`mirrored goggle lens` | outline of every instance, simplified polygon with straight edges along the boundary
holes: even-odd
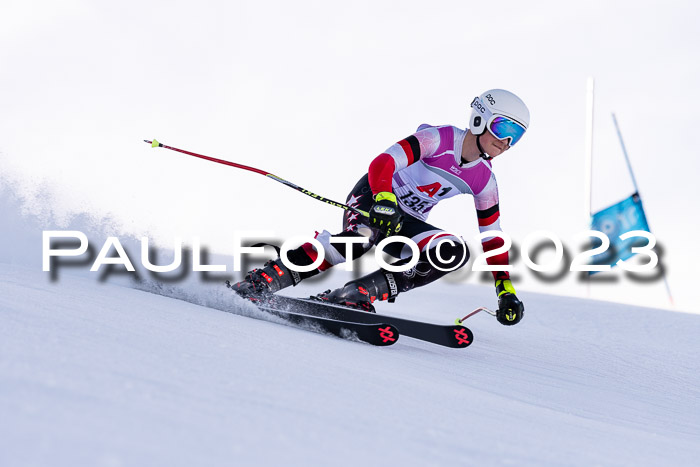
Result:
[[[525,132],[525,128],[515,121],[505,117],[498,116],[490,123],[489,128],[490,132],[497,138],[502,140],[506,138],[510,138],[509,146],[514,146],[521,138]]]

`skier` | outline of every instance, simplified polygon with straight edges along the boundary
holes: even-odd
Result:
[[[369,237],[369,243],[351,245],[353,258],[358,258],[384,238],[398,233],[413,240],[420,250],[419,261],[414,267],[402,273],[393,273],[381,268],[340,288],[319,294],[318,299],[372,312],[374,300],[393,300],[398,294],[432,282],[467,263],[470,254],[461,240],[427,223],[428,214],[439,201],[461,194],[473,194],[480,231],[500,230],[499,195],[491,161],[515,145],[522,137],[529,125],[529,110],[522,100],[512,93],[501,89],[491,89],[472,100],[469,129],[465,130],[452,126],[421,125],[415,133],[393,145],[371,162],[368,173],[359,180],[347,198],[347,205],[369,212],[370,218],[360,217],[357,213],[345,212],[343,220],[343,231],[334,237]],[[331,234],[325,230],[315,237],[323,245],[325,252],[323,263],[311,272],[298,272],[288,269],[279,258],[267,262],[263,268],[253,270],[232,288],[241,296],[252,297],[274,293],[344,262],[349,252],[345,244],[330,243]],[[522,319],[524,306],[517,296],[507,271],[493,272],[498,300],[497,320],[505,325],[514,325]],[[318,253],[310,242],[288,252],[288,260],[299,266],[311,265],[318,259]],[[411,249],[406,245],[395,241],[384,250],[399,260],[392,265],[407,264],[411,258]],[[501,247],[504,242],[500,237],[488,237],[481,242],[485,252]],[[507,251],[487,259],[490,265],[508,265],[508,256]],[[450,243],[444,242],[437,248],[441,239],[455,240]]]

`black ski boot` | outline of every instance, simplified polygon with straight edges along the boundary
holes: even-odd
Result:
[[[235,292],[240,295],[247,298],[253,298],[257,296],[263,296],[272,294],[284,288],[298,284],[301,280],[298,273],[289,269],[283,264],[280,259],[267,261],[263,268],[254,269],[248,273],[242,281],[234,284],[229,284],[230,288]]]
[[[364,277],[349,282],[342,287],[332,291],[329,290],[313,297],[318,300],[341,305],[373,313],[375,313],[373,302],[377,300],[391,300],[398,294],[398,290],[395,279],[392,273],[380,269]]]

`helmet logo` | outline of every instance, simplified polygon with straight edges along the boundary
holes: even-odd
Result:
[[[488,100],[491,105],[495,105],[495,99],[490,95],[492,94],[488,94],[485,96],[487,100]]]
[[[483,105],[479,97],[475,97],[471,104],[471,107],[477,110],[482,114],[486,112],[486,110]]]

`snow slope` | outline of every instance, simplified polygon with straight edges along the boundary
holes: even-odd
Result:
[[[392,347],[376,348],[261,320],[251,306],[229,295],[224,287],[204,286],[182,297],[194,302],[206,300],[211,308],[131,288],[102,284],[91,278],[66,275],[52,283],[38,269],[0,263],[0,466],[150,465],[696,465],[700,454],[700,365],[698,361],[700,316],[534,294],[525,295],[526,317],[520,325],[507,329],[483,313],[470,319],[476,342],[468,349],[446,349],[403,337]],[[494,302],[491,288],[439,284],[429,290],[418,290],[381,310],[438,322],[451,321],[478,305]],[[420,311],[428,303],[433,311]]]

